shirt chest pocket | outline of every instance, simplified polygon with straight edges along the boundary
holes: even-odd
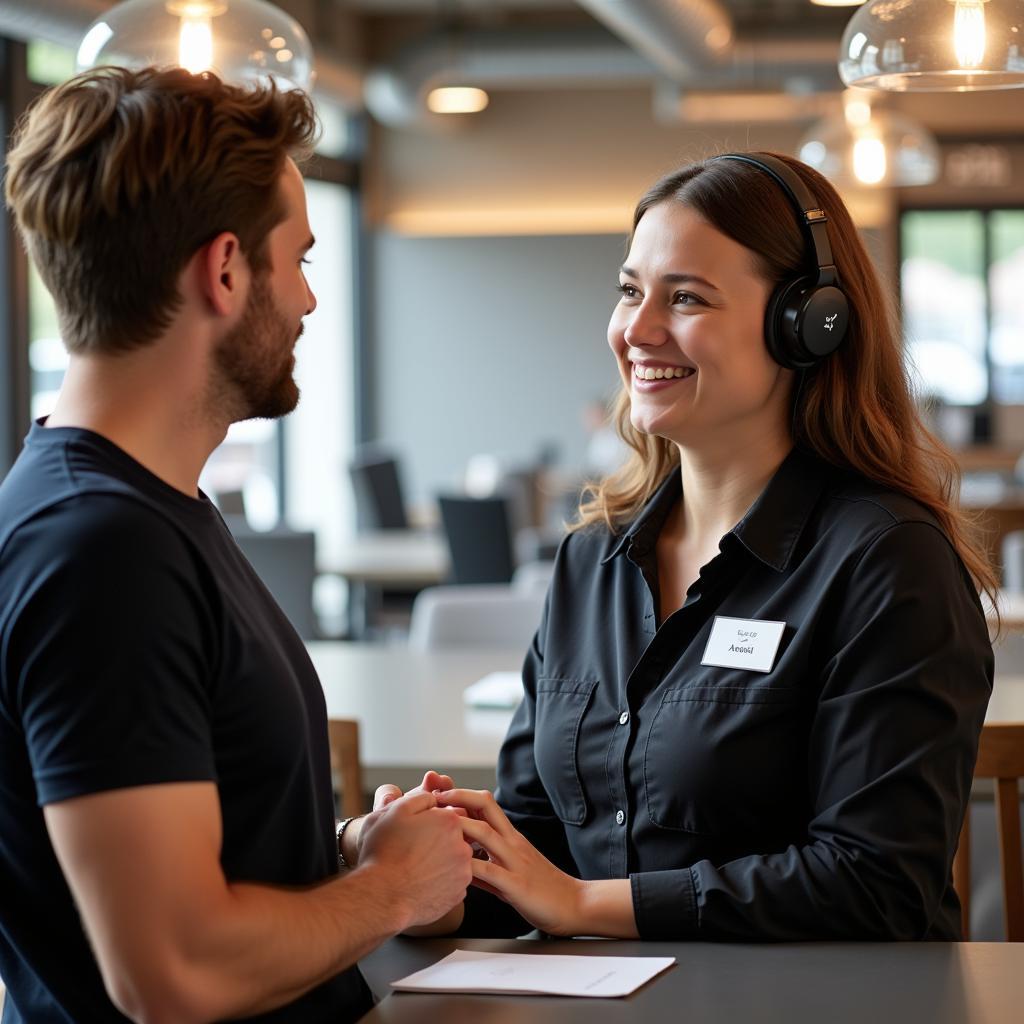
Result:
[[[564,824],[581,825],[586,818],[586,801],[578,764],[578,737],[581,723],[598,681],[567,678],[540,678],[537,685],[534,751],[538,773],[557,816]]]
[[[643,743],[643,777],[646,803],[651,821],[659,827],[697,834],[720,836],[759,834],[790,822],[796,808],[803,808],[807,773],[800,770],[805,758],[796,692],[791,689],[690,686],[667,691],[652,720]]]

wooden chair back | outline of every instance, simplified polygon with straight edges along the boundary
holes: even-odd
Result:
[[[1024,723],[994,723],[983,726],[974,777],[995,780],[995,801],[1004,897],[1004,915],[1007,941],[1024,942],[1024,863],[1021,844],[1019,779],[1024,777]],[[953,868],[954,885],[962,903],[964,941],[969,939],[970,882],[970,811],[968,807]]]
[[[360,758],[359,727],[358,721],[347,719],[329,719],[328,725],[331,767],[337,790],[340,790],[340,812],[343,818],[364,814],[364,784]]]

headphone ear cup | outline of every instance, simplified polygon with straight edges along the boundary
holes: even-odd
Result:
[[[765,326],[765,341],[772,358],[785,368],[796,370],[811,368],[839,348],[846,336],[849,320],[849,303],[843,291],[834,285],[814,286],[811,278],[803,277],[784,282],[773,293],[766,307]]]
[[[810,283],[809,278],[801,277],[783,282],[774,290],[766,306],[764,330],[766,346],[773,359],[786,369],[801,369],[809,365],[796,331],[803,305],[803,296]]]

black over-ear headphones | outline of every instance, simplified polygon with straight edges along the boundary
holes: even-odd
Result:
[[[837,349],[846,337],[849,320],[849,303],[839,284],[827,231],[827,218],[799,176],[781,160],[770,156],[735,153],[718,156],[713,160],[733,160],[757,167],[777,183],[794,208],[806,242],[807,273],[780,283],[770,297],[766,308],[764,332],[767,347],[774,360],[784,367],[796,370],[812,367]]]

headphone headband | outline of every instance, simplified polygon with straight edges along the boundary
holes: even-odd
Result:
[[[782,160],[767,154],[732,153],[715,157],[712,161],[729,160],[750,165],[772,178],[795,211],[804,239],[805,270],[776,286],[766,305],[764,335],[767,348],[776,362],[789,369],[801,370],[814,366],[838,348],[845,338],[850,316],[849,303],[839,284],[828,235],[826,215],[797,173]]]
[[[733,153],[716,156],[713,160],[730,160],[755,166],[775,180],[795,211],[806,243],[808,257],[812,254],[817,273],[814,286],[835,284],[837,278],[827,231],[828,218],[811,194],[802,179],[784,162],[767,154],[754,156],[750,154]]]

